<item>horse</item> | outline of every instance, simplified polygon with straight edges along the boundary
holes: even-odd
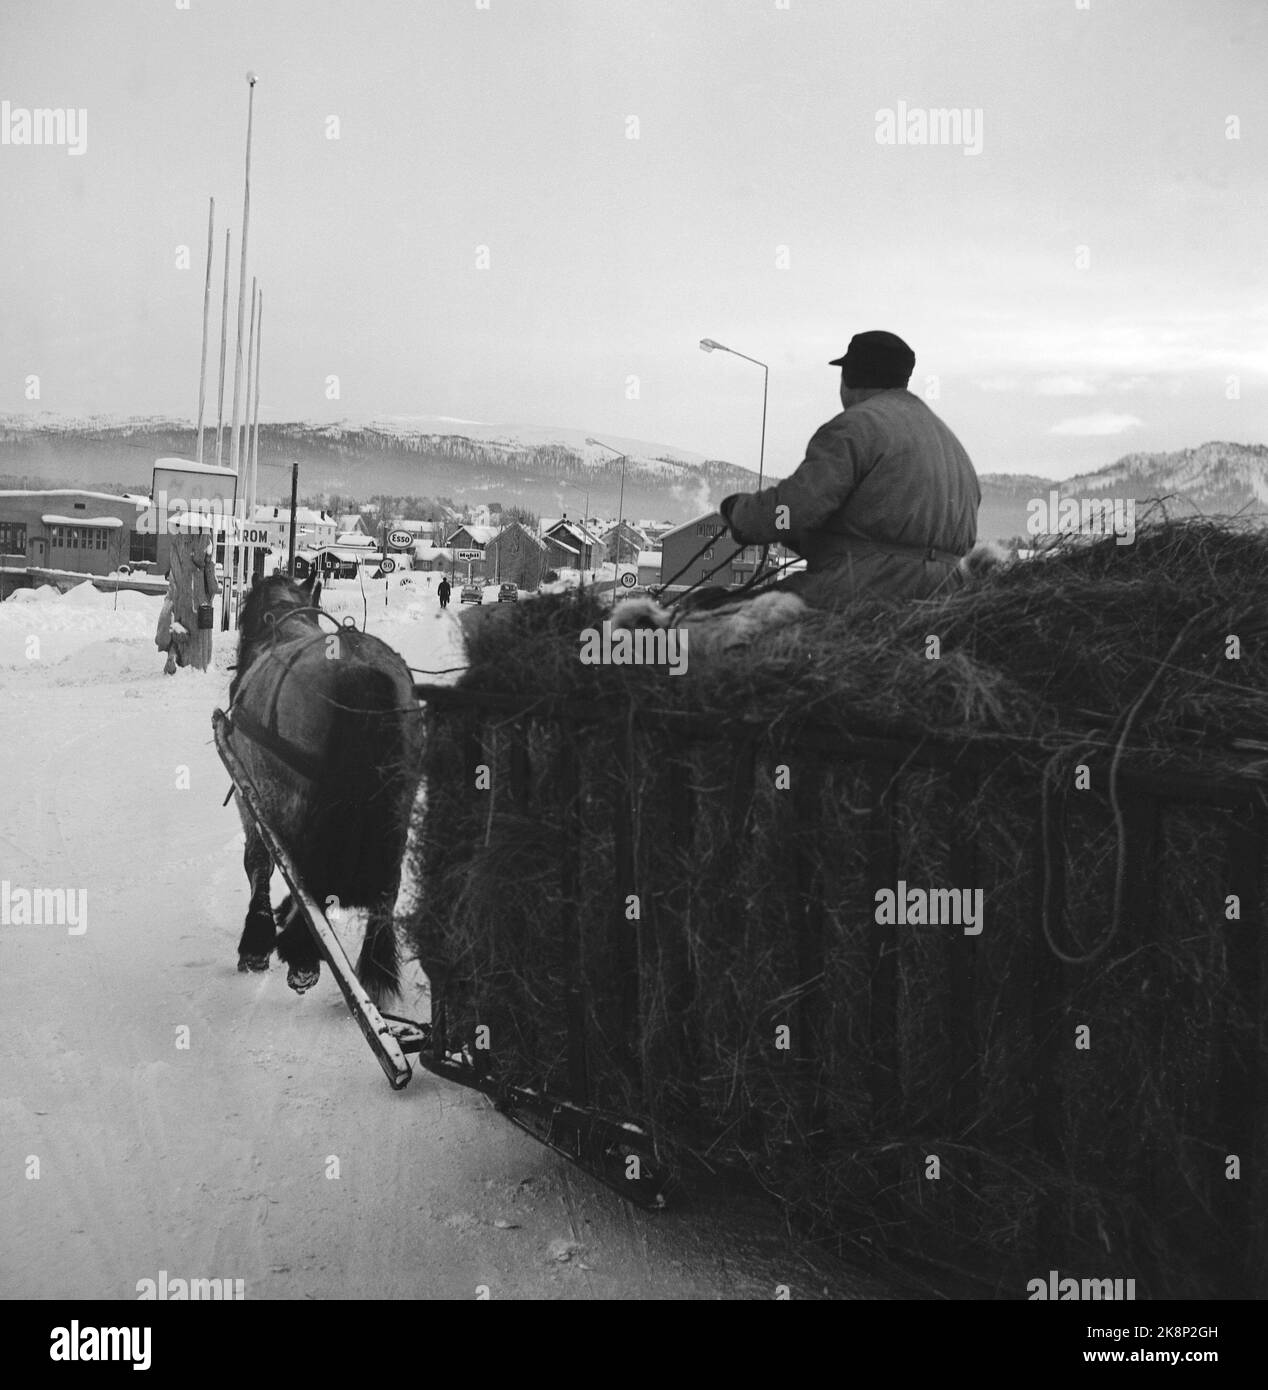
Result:
[[[320,582],[314,572],[303,585],[280,573],[257,581],[242,604],[236,671],[230,687],[231,741],[260,795],[267,822],[292,858],[304,886],[321,904],[368,908],[365,935],[356,974],[377,1005],[398,990],[399,972],[394,913],[413,802],[420,777],[417,740],[420,726],[409,667],[387,644],[350,626],[321,627]],[[289,894],[276,911],[270,905],[271,858],[239,796],[235,797],[247,839],[243,861],[252,894],[239,944],[239,972],[266,972],[273,949],[288,968],[287,984],[300,995],[316,983],[320,973],[319,947]]]

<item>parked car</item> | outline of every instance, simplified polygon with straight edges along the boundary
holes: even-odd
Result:
[[[498,602],[510,601],[514,602],[518,601],[518,588],[513,584],[509,583],[505,583],[500,586],[498,594]]]
[[[483,604],[483,592],[482,588],[476,585],[467,585],[462,588],[460,595],[460,603],[464,604],[468,603]]]

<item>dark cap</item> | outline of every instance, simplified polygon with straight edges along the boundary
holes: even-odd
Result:
[[[828,364],[842,368],[846,387],[887,387],[906,387],[914,368],[916,359],[912,350],[900,337],[885,331],[873,330],[857,334],[851,339],[846,354]]]

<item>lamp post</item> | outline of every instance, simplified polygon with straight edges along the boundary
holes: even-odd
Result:
[[[764,372],[763,402],[761,438],[761,447],[759,457],[759,475],[758,490],[761,490],[764,472],[764,444],[767,407],[767,394],[769,370],[767,364],[723,345],[711,339],[705,338],[699,344],[701,350],[709,353],[718,350],[735,355],[762,367]]]
[[[618,582],[623,521],[623,501],[627,455],[597,439],[588,436],[585,442],[589,445],[600,447],[618,456],[621,461],[621,472],[620,495],[618,507],[618,518],[616,556],[614,563]]]

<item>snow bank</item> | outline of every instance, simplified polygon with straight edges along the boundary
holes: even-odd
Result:
[[[60,599],[60,593],[54,585],[43,584],[37,587],[18,589],[9,595],[5,602],[20,605],[41,603]]]
[[[63,594],[60,601],[64,605],[69,605],[74,607],[95,608],[113,607],[113,596],[95,588],[91,581],[86,580]]]
[[[63,595],[53,585],[16,591],[0,607],[0,667],[29,671],[35,664],[50,666],[75,658],[89,645],[105,641],[128,644],[140,653],[148,648],[149,660],[158,657],[152,643],[163,598],[130,591],[104,594],[87,581]],[[106,669],[118,670],[117,658],[111,657]]]
[[[163,657],[152,644],[164,598],[128,590],[106,593],[86,581],[63,595],[54,586],[17,590],[0,607],[0,666],[26,678],[37,668],[61,667],[53,678],[58,685],[114,677],[162,676]],[[432,679],[427,673],[466,664],[455,607],[441,611],[434,589],[438,576],[410,575],[411,583],[366,580],[364,599],[356,581],[344,581],[323,589],[322,605],[337,620],[349,619],[382,639],[420,672],[419,679]],[[237,633],[220,631],[218,603],[212,668],[226,671],[236,660]],[[489,602],[496,602],[496,586],[488,586]]]

